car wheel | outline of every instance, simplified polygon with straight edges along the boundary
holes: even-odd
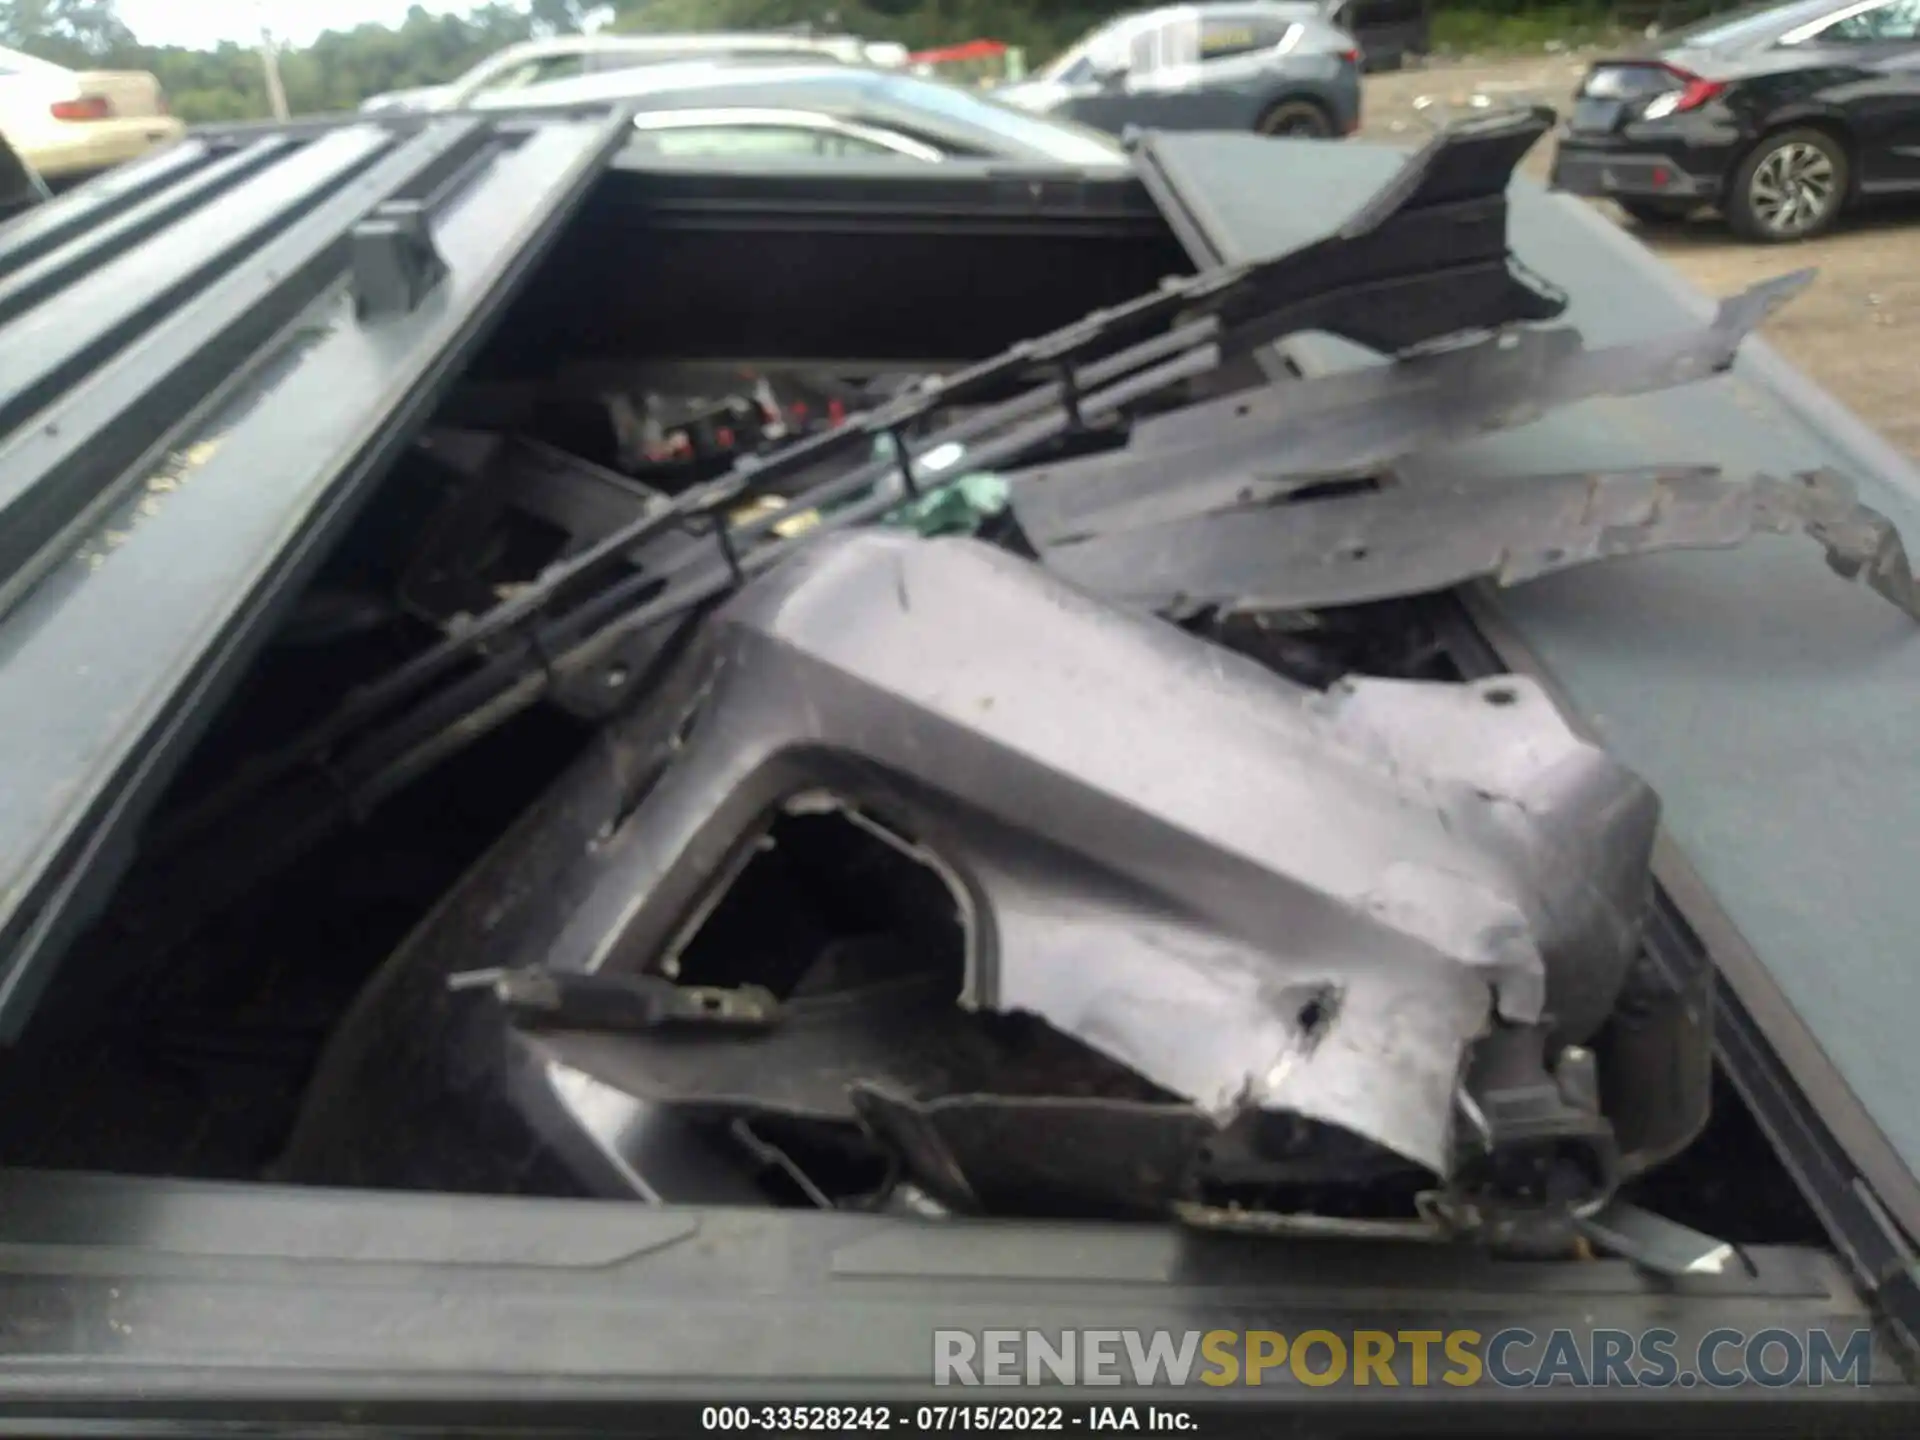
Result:
[[[1649,227],[1668,227],[1684,223],[1696,207],[1693,202],[1617,199],[1616,204],[1637,224]]]
[[[1796,129],[1765,137],[1737,168],[1728,191],[1724,210],[1732,229],[1745,238],[1767,244],[1805,240],[1829,228],[1841,211],[1850,185],[1850,162],[1844,147],[1830,135],[1814,129]]]
[[[1333,127],[1330,117],[1320,106],[1309,100],[1281,101],[1263,113],[1255,124],[1256,132],[1263,135],[1310,139],[1324,139],[1332,137]]]

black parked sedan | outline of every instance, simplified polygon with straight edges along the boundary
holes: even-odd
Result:
[[[1554,157],[1553,183],[1571,193],[1612,198],[1643,224],[1680,220],[1703,204],[1717,205],[1737,232],[1756,241],[1802,240],[1827,228],[1848,205],[1865,197],[1920,190],[1920,0],[1799,0],[1795,3],[1724,15],[1668,37],[1663,48],[1647,57],[1601,60],[1585,75]]]

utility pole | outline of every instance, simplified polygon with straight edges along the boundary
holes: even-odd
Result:
[[[255,0],[255,9],[259,22],[260,43],[259,48],[271,113],[275,120],[284,121],[289,118],[289,111],[278,65],[276,49],[268,21],[267,0]]]

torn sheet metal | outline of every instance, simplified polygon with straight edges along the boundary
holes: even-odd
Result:
[[[1558,407],[1597,397],[1642,394],[1690,383],[1730,367],[1742,342],[1766,317],[1810,284],[1814,271],[1801,271],[1762,283],[1721,302],[1711,323],[1648,341],[1589,350],[1572,327],[1518,328],[1365,369],[1276,383],[1214,399],[1135,422],[1125,450],[1020,471],[1014,498],[1023,532],[1039,545],[1131,529],[1278,499],[1310,483],[1371,476],[1405,456],[1529,423]]]
[[[1468,686],[1364,680],[1321,696],[1158,621],[1112,609],[1029,563],[976,542],[869,532],[830,536],[752,585],[710,621],[710,685],[675,762],[597,854],[603,877],[549,954],[563,968],[654,970],[788,797],[826,789],[937,855],[973,922],[962,1006],[1037,1016],[1222,1125],[1249,1111],[1273,1111],[1330,1124],[1443,1176],[1452,1169],[1453,1101],[1469,1046],[1497,1020],[1579,1038],[1600,1026],[1636,949],[1658,804],[1639,779],[1569,730],[1539,690],[1519,678]]]
[[[1046,563],[1079,585],[1118,601],[1170,610],[1216,606],[1229,611],[1311,609],[1435,592],[1478,578],[1506,586],[1596,561],[1665,550],[1731,548],[1759,533],[1804,532],[1822,544],[1835,573],[1863,581],[1910,616],[1920,619],[1920,593],[1904,545],[1890,520],[1857,502],[1843,476],[1821,471],[1786,480],[1763,476],[1736,480],[1704,468],[1534,476],[1443,486],[1402,487],[1228,511],[1048,546]]]

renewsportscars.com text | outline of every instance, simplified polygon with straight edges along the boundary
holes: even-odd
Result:
[[[1674,1330],[1556,1329],[1545,1333],[1511,1327],[1487,1333],[1474,1330],[1140,1331],[939,1330],[934,1333],[933,1379],[940,1386],[1162,1385],[1223,1387],[1274,1384],[1377,1386],[1434,1386],[1696,1388],[1867,1386],[1872,1376],[1872,1336],[1864,1329],[1839,1338],[1821,1330],[1715,1330],[1685,1348]]]

